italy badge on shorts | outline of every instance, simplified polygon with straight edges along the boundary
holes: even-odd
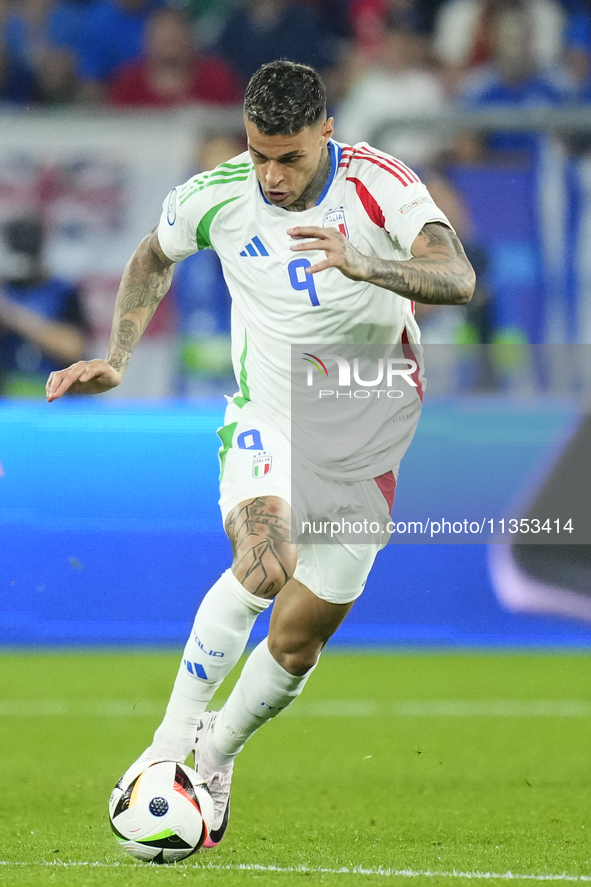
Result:
[[[254,456],[253,461],[253,470],[252,468],[253,477],[258,478],[266,476],[270,473],[272,465],[272,456],[269,454],[263,453],[257,456]]]
[[[331,210],[325,215],[322,223],[322,227],[331,227],[336,228],[349,240],[349,234],[345,216],[344,207],[340,207],[337,209]]]

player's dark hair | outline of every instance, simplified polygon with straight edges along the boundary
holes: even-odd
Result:
[[[277,60],[262,66],[250,79],[245,93],[244,110],[246,116],[260,132],[266,135],[292,135],[326,118],[326,93],[324,85],[317,72],[311,67],[285,60]]]

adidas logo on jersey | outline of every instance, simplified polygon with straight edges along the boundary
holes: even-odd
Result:
[[[247,257],[258,257],[262,256],[265,257],[270,255],[264,245],[258,236],[254,236],[250,242],[246,246],[243,251],[240,252],[240,256]]]

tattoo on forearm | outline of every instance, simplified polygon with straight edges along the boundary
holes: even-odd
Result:
[[[111,357],[109,361],[115,369],[121,370],[125,368],[140,337],[140,330],[132,320],[124,320],[120,322],[116,339],[112,344]]]
[[[171,263],[154,242],[155,237],[151,237],[142,243],[128,264],[124,272],[119,289],[107,360],[117,370],[124,371],[136,345],[160,302],[167,292],[172,281],[173,271]]]
[[[131,320],[123,320],[119,326],[119,342],[124,349],[131,351],[137,342],[139,335],[138,327]]]
[[[370,265],[369,282],[391,290],[402,296],[424,304],[463,304],[469,300],[474,289],[475,275],[458,238],[447,226],[439,223],[429,223],[422,228],[419,237],[426,253],[406,261],[392,261],[375,258],[369,259]]]
[[[229,515],[226,525],[226,531],[231,541],[234,557],[233,569],[237,578],[251,593],[264,598],[273,598],[290,577],[289,563],[291,552],[290,529],[290,520],[269,500],[273,497],[259,497],[247,505],[235,508]]]

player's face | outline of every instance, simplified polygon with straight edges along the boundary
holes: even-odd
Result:
[[[266,197],[273,204],[286,207],[298,199],[316,174],[325,157],[326,147],[333,133],[333,118],[304,129],[293,135],[264,135],[247,118],[245,122],[249,151],[255,166],[257,176]]]

